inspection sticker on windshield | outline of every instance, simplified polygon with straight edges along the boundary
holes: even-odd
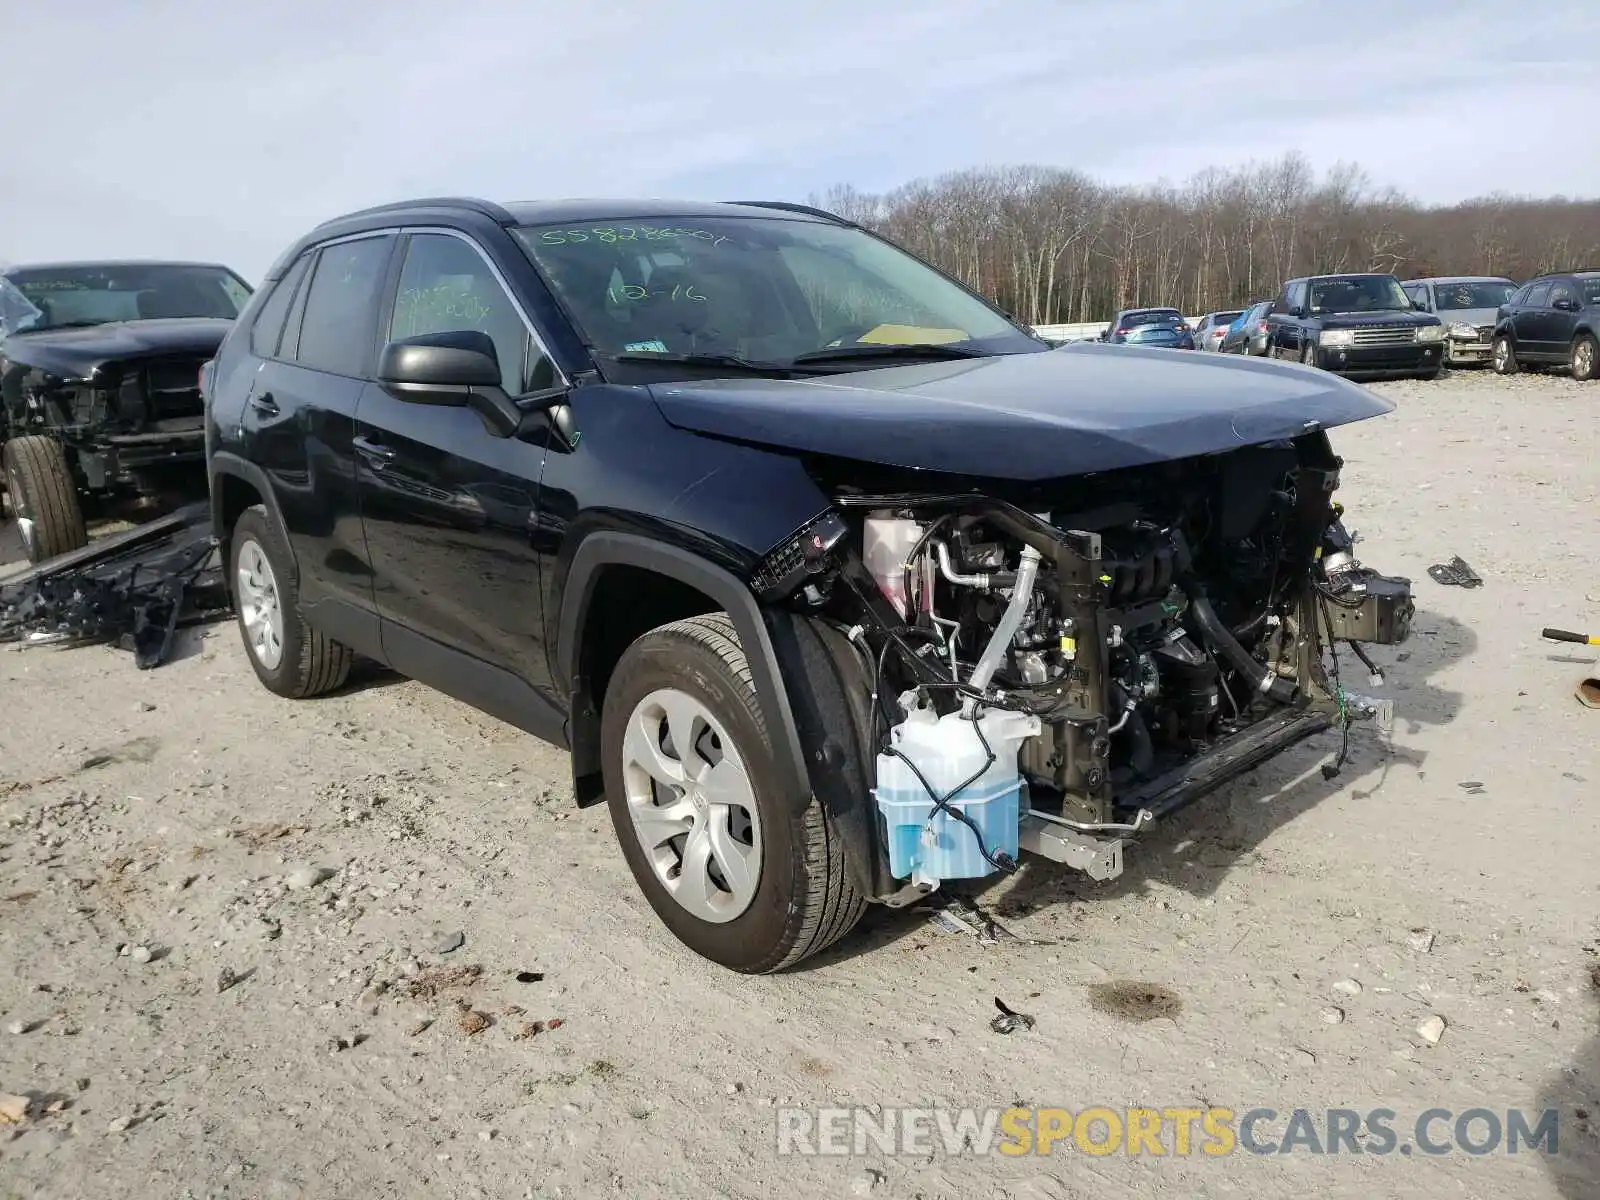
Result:
[[[658,339],[627,343],[623,349],[627,352],[665,353],[669,350],[665,343]]]

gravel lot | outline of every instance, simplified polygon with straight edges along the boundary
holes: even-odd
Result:
[[[1455,375],[1435,383],[1375,385],[1400,404],[1396,415],[1338,433],[1350,520],[1374,566],[1414,578],[1420,607],[1413,640],[1378,656],[1398,709],[1392,735],[1358,725],[1350,765],[1331,783],[1317,772],[1337,746],[1327,734],[1237,783],[1130,850],[1125,877],[1103,886],[1039,863],[980,897],[1022,941],[988,945],[911,913],[876,913],[845,947],[791,975],[750,980],[709,967],[672,942],[633,887],[604,813],[570,807],[566,756],[415,684],[378,676],[323,701],[283,702],[256,685],[231,624],[191,636],[183,658],[146,674],[112,648],[0,652],[0,1091],[33,1099],[23,1124],[0,1128],[0,1192],[9,1197],[560,1196],[1195,1197],[1593,1197],[1599,1187],[1600,1019],[1598,714],[1571,694],[1593,652],[1541,642],[1541,626],[1600,627],[1600,461],[1589,438],[1600,390],[1555,377]],[[1558,1155],[1095,1157],[1063,1144],[1052,1157],[778,1158],[774,1115],[781,1104],[1002,1105],[1393,1108],[1398,1130],[1427,1108],[1561,1109]],[[1153,1015],[1106,1000],[1120,981],[1160,985],[1176,999]],[[1477,592],[1435,585],[1425,569],[1458,553],[1486,578]],[[1006,1038],[989,1031],[997,995],[1038,1022]],[[1436,1046],[1416,1032],[1433,1015],[1447,1023]],[[1347,683],[1371,691],[1347,654]]]

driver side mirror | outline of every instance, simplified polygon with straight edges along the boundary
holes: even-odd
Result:
[[[1580,307],[1578,303],[1574,300],[1566,298],[1561,298],[1553,302],[1553,307],[1562,311],[1573,312],[1578,311]]]
[[[471,330],[428,334],[386,343],[379,358],[377,380],[396,399],[418,404],[473,408],[494,437],[511,437],[519,431],[525,415],[501,388],[502,374],[493,340],[481,331]]]

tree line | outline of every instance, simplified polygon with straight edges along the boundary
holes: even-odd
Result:
[[[1318,177],[1302,153],[1292,151],[1271,162],[1205,170],[1182,185],[1106,186],[1075,170],[1030,166],[966,170],[913,182],[878,195],[840,184],[809,202],[882,233],[990,297],[1029,325],[1100,321],[1124,306],[1172,305],[1190,314],[1243,306],[1275,294],[1285,279],[1312,273],[1379,270],[1406,277],[1459,274],[1504,276],[1519,281],[1544,272],[1600,265],[1600,200],[1536,199],[1498,193],[1448,206],[1423,206],[1392,188],[1376,186],[1360,166],[1341,162]]]

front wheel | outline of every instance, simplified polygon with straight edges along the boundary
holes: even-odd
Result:
[[[35,564],[88,545],[87,530],[76,484],[64,447],[53,438],[31,435],[11,439],[4,444],[3,461],[8,492],[29,563]]]
[[[1515,352],[1508,337],[1504,333],[1495,337],[1492,347],[1491,356],[1492,367],[1496,373],[1507,376],[1517,374],[1519,367]]]
[[[1593,336],[1588,334],[1580,334],[1574,341],[1570,356],[1571,375],[1574,380],[1585,382],[1595,379],[1597,371],[1600,366],[1600,347]]]
[[[1300,360],[1302,364],[1313,368],[1318,366],[1318,355],[1316,343],[1308,341],[1303,344]]]
[[[623,654],[605,691],[601,733],[605,790],[614,827],[630,869],[652,908],[678,939],[701,956],[742,973],[767,973],[790,967],[834,942],[852,929],[866,906],[847,868],[843,840],[814,797],[798,812],[785,793],[744,651],[728,615],[719,612],[664,625],[642,636]]]

